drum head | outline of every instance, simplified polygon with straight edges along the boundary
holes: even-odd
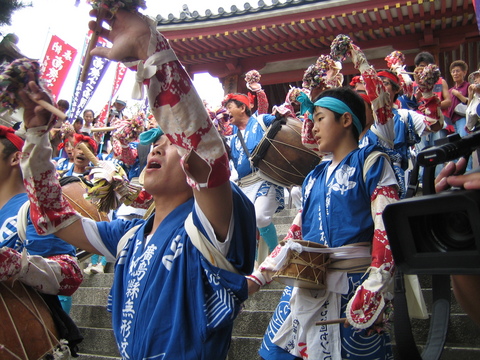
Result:
[[[304,146],[301,141],[302,123],[300,120],[293,118],[286,118],[278,130],[278,122],[272,123],[264,137],[254,151],[251,158],[252,164],[256,167],[264,174],[266,179],[270,178],[272,182],[287,187],[298,185],[302,185],[304,179],[319,163],[321,159],[318,155]]]
[[[11,282],[0,282],[0,316],[2,320],[2,329],[0,332],[0,342],[3,346],[0,347],[0,359],[43,359],[46,354],[52,354],[54,348],[58,343],[59,335],[54,323],[50,310],[42,298],[34,289],[19,282],[17,282],[12,286]]]
[[[89,218],[98,222],[101,221],[109,221],[107,214],[98,210],[97,206],[96,206],[84,197],[87,193],[87,187],[84,183],[80,181],[81,182],[72,182],[62,186],[62,191],[64,196],[69,202],[72,207],[79,213],[83,216]]]
[[[272,278],[277,281],[283,284],[300,288],[321,290],[326,288],[326,266],[328,263],[328,254],[312,252],[305,250],[299,253],[295,251],[289,250],[287,265],[282,269],[276,272]],[[327,246],[308,241],[300,240],[295,241],[304,247],[317,248],[326,248]]]

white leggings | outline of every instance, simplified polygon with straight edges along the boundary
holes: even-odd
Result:
[[[262,228],[268,226],[272,221],[272,217],[275,213],[278,206],[276,199],[276,193],[274,188],[270,188],[267,195],[257,196],[258,191],[263,182],[259,181],[260,182],[241,188],[246,195],[254,204],[256,215],[256,223],[258,228]]]

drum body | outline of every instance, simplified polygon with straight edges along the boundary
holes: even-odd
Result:
[[[289,187],[296,185],[302,185],[304,179],[319,163],[321,159],[318,155],[304,146],[301,141],[302,123],[300,120],[290,117],[284,120],[276,121],[268,128],[264,137],[252,153],[251,160],[252,165],[260,170],[260,176],[267,175],[264,178],[282,186]]]
[[[57,331],[50,311],[43,299],[34,289],[17,281],[12,287],[12,282],[0,282],[0,318],[2,321],[0,332],[0,359],[6,360],[9,359],[41,359],[46,358],[53,353],[54,348],[58,345],[58,339],[59,335]]]
[[[83,216],[91,219],[97,221],[109,221],[108,217],[106,213],[102,212],[92,203],[84,197],[87,193],[87,187],[84,183],[80,181],[75,181],[62,186],[62,192],[64,196],[69,202],[72,207],[79,213]]]
[[[286,265],[280,270],[275,273],[272,278],[277,281],[286,285],[309,289],[322,289],[326,288],[326,269],[329,263],[329,255],[325,253],[311,252],[305,249],[301,252],[294,251],[290,249],[288,255],[288,259]],[[317,248],[326,248],[326,246],[313,242],[300,240],[296,240],[296,242],[304,247]]]

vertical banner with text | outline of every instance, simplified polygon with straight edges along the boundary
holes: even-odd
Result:
[[[58,96],[73,62],[77,53],[77,49],[66,43],[56,35],[53,34],[41,65],[41,78],[45,83],[47,88],[52,94],[54,101],[58,101]]]
[[[107,114],[109,111],[112,101],[119,89],[127,71],[127,67],[122,63],[117,63],[114,81],[111,95],[109,101],[103,108],[98,116],[97,123],[97,127],[102,127],[106,126],[107,118]]]
[[[100,82],[107,70],[110,60],[96,56],[94,56],[91,63],[85,82],[80,82],[80,77],[82,64],[80,65],[80,69],[70,110],[70,119],[74,119],[81,115],[83,111],[92,97]],[[82,54],[82,59],[84,59],[88,41],[91,37],[92,31],[89,31]],[[97,47],[103,47],[107,46],[107,41],[102,38],[98,38]]]

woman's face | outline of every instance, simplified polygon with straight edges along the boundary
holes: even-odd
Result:
[[[451,71],[451,75],[453,79],[456,83],[459,83],[463,81],[466,75],[466,71],[462,70],[462,68],[458,66],[454,66]]]
[[[93,123],[94,119],[94,114],[90,111],[86,111],[88,112],[85,112],[83,117],[86,125],[89,126]]]
[[[76,122],[78,121],[74,122],[73,126],[76,133],[80,133],[80,129],[81,130],[83,126],[81,122]]]

